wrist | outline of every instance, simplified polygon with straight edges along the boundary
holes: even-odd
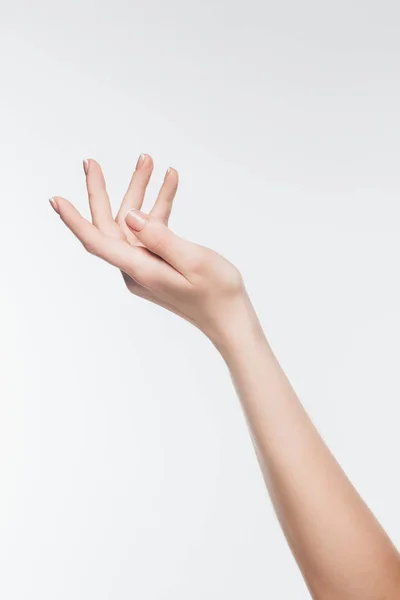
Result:
[[[245,290],[241,295],[233,300],[230,304],[226,306],[223,312],[208,330],[203,330],[213,344],[227,363],[231,362],[235,357],[239,357],[250,346],[261,344],[266,346],[267,342],[262,327],[256,313]]]

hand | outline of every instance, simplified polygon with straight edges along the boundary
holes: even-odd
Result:
[[[178,175],[175,169],[168,169],[156,200],[148,216],[139,210],[143,204],[145,191],[153,170],[153,161],[149,155],[140,155],[128,189],[114,220],[101,167],[95,160],[89,159],[84,164],[92,223],[86,220],[68,200],[56,196],[49,201],[63,221],[81,242],[87,251],[101,258],[120,269],[128,288],[132,293],[162,306],[186,319],[203,331],[214,341],[221,335],[225,335],[226,328],[231,328],[237,313],[248,302],[240,272],[233,265],[216,252],[178,237],[167,226],[178,184]]]

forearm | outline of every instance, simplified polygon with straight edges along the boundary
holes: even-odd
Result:
[[[234,327],[214,340],[228,366],[245,414],[262,471],[274,506],[286,537],[311,592],[315,598],[331,599],[360,599],[397,598],[400,594],[400,565],[398,553],[372,514],[349,481],[321,438],[301,404],[274,355],[248,302],[233,319]]]

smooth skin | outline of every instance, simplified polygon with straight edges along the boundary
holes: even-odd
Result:
[[[118,214],[113,218],[102,169],[93,158],[84,162],[92,223],[83,218],[70,202],[60,197],[49,200],[60,218],[82,243],[86,250],[120,269],[129,291],[166,308],[194,324],[211,340],[226,362],[242,406],[265,482],[286,538],[313,598],[319,600],[400,600],[400,555],[372,513],[360,497],[323,441],[295,393],[272,351],[249,299],[241,276],[237,268],[216,252],[178,237],[167,226],[178,183],[178,175],[176,169],[168,169],[156,200],[149,214],[140,211],[153,167],[152,157],[141,154]]]

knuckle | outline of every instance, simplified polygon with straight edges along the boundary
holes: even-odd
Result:
[[[244,285],[243,277],[241,273],[238,268],[231,264],[230,265],[230,270],[229,277],[230,285],[233,291],[237,291],[242,289]]]
[[[160,223],[161,227],[157,226],[153,228],[151,244],[152,250],[156,253],[165,251],[168,247],[168,238],[165,234],[163,230],[164,226]],[[153,224],[156,225],[156,223]]]
[[[97,245],[92,241],[94,240],[86,239],[81,241],[85,250],[90,254],[96,255],[97,247]]]
[[[193,274],[197,274],[199,275],[203,274],[207,270],[208,262],[207,252],[203,249],[197,249],[192,252],[188,258],[188,265],[189,269]]]
[[[189,268],[198,289],[202,289],[210,291],[210,289],[214,290],[218,289],[228,294],[235,293],[243,289],[244,282],[241,273],[237,267],[220,255],[212,251],[205,248],[200,248],[198,252],[194,252],[189,259]]]

